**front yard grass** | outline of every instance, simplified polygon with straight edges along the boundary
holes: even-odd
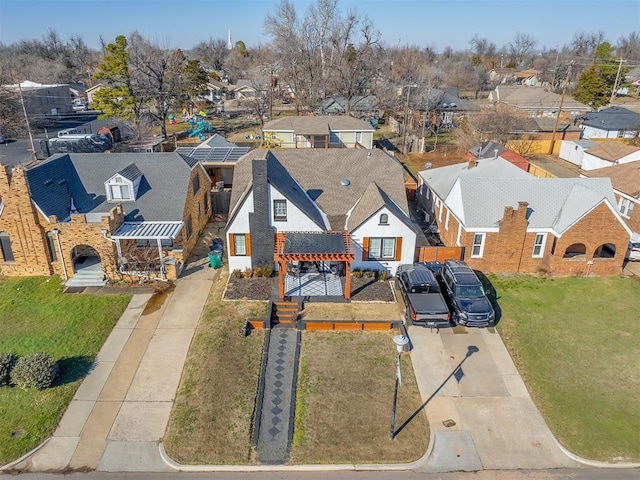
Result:
[[[555,278],[549,279],[526,276],[504,277],[491,275],[490,279],[498,294],[502,317],[498,329],[533,398],[556,437],[566,448],[580,456],[596,460],[613,461],[640,460],[640,373],[640,282],[634,278]]]
[[[429,441],[428,424],[425,413],[421,411],[398,433],[394,440],[389,439],[391,411],[395,378],[396,348],[392,340],[394,332],[350,332],[342,331],[322,332],[304,331],[302,337],[294,432],[291,461],[296,464],[337,463],[394,463],[414,461],[425,453]],[[403,383],[399,388],[395,431],[419,409],[422,404],[409,357],[405,353],[401,366]]]
[[[266,317],[266,302],[221,301],[228,271],[223,268],[211,291],[187,358],[164,440],[166,451],[173,460],[186,464],[252,464],[252,420],[259,376],[264,334],[262,330],[253,330],[248,337],[241,337],[241,327],[246,317]]]
[[[96,355],[130,300],[130,295],[63,295],[63,289],[57,277],[31,277],[0,280],[0,352],[6,352],[18,356],[41,352],[48,353],[60,366],[60,374],[52,388],[23,390],[16,387],[0,387],[0,464],[4,464],[19,457],[32,449],[51,434],[76,391],[83,377],[87,374]]]

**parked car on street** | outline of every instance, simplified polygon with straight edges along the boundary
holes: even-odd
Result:
[[[625,258],[629,260],[630,261],[640,261],[640,242],[630,242],[628,246],[627,253]]]
[[[486,327],[495,325],[495,313],[479,279],[473,270],[463,261],[446,260],[440,272],[444,294],[449,303],[451,310],[453,322],[458,325],[474,327]]]
[[[420,325],[437,328],[450,326],[450,312],[446,302],[441,293],[441,289],[433,271],[422,263],[400,265],[397,270],[395,283],[405,302],[406,307],[405,316],[407,325]]]

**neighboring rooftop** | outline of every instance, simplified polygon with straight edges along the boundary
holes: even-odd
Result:
[[[615,162],[617,160],[633,153],[640,151],[640,147],[636,147],[615,141],[609,141],[598,144],[599,145],[588,148],[587,153],[607,161]]]
[[[289,131],[304,135],[328,135],[330,131],[374,131],[374,128],[368,123],[362,120],[349,116],[288,116],[279,119],[273,120],[264,124],[263,131]]]
[[[602,178],[606,177],[610,178],[612,185],[615,190],[635,198],[640,199],[640,162],[631,162],[592,170],[583,172],[586,177]]]
[[[495,90],[491,92],[490,97],[494,102],[504,103],[522,108],[559,108],[562,96],[553,92],[547,87],[522,86],[498,85]],[[563,110],[574,110],[589,111],[590,107],[573,99],[566,95],[561,105]]]
[[[595,112],[589,112],[579,116],[578,119],[582,121],[583,125],[589,126],[605,130],[640,130],[640,114],[627,109],[623,107],[614,106]]]

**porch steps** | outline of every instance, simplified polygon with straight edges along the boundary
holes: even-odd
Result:
[[[81,269],[75,272],[72,278],[71,278],[65,282],[65,286],[70,287],[79,287],[100,286],[104,286],[106,283],[102,270]]]
[[[272,303],[270,322],[271,321],[271,326],[279,324],[296,326],[299,314],[299,306],[297,302],[274,301]]]

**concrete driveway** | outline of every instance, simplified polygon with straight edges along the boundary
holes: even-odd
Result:
[[[433,452],[425,466],[424,471],[469,471],[487,469],[567,468],[578,466],[560,448],[532,400],[499,335],[494,329],[468,329],[461,327],[437,331],[413,326],[408,331],[414,348],[411,353],[416,378],[434,436]]]

